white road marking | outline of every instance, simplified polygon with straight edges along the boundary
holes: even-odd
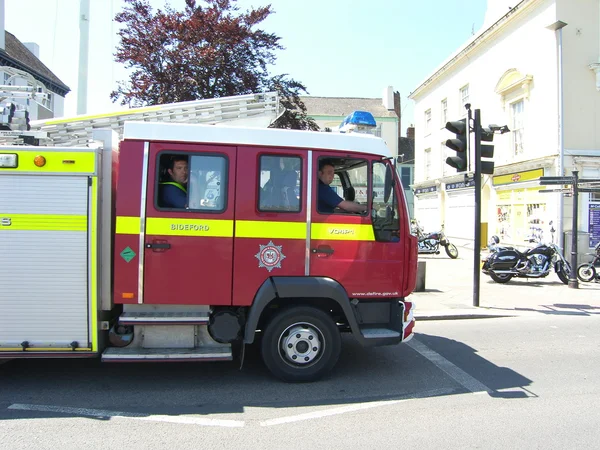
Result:
[[[444,389],[427,391],[425,395],[421,395],[417,397],[413,397],[394,400],[376,401],[370,402],[356,403],[344,406],[291,416],[284,417],[266,420],[260,422],[260,426],[271,426],[321,418],[336,415],[363,410],[393,405],[410,400],[414,400],[420,398],[425,398],[449,394],[455,392],[454,390]]]
[[[468,390],[474,393],[485,392],[489,394],[495,392],[483,384],[446,359],[436,352],[432,350],[424,344],[416,339],[412,339],[407,345],[427,359]]]
[[[12,404],[7,409],[58,413],[82,416],[104,418],[127,419],[186,424],[207,426],[228,427],[244,427],[245,423],[244,421],[214,419],[209,419],[197,417],[180,415],[179,416],[157,415],[150,415],[137,413],[80,408],[45,405],[19,404]]]

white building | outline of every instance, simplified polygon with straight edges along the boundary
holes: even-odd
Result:
[[[31,75],[37,84],[42,83],[48,96],[41,104],[30,100],[27,106],[29,111],[31,120],[45,119],[64,115],[64,104],[65,96],[71,90],[56,75],[39,60],[39,46],[34,43],[23,43],[15,36],[3,29],[3,20],[0,20],[0,67],[13,68]],[[9,84],[15,86],[32,86],[31,82],[26,77],[16,77],[7,71],[0,69],[0,84]],[[28,102],[23,99],[16,102]]]
[[[448,237],[473,241],[474,194],[472,183],[465,183],[465,172],[459,174],[444,161],[455,152],[445,146],[445,141],[455,136],[444,128],[447,121],[459,120],[466,117],[465,103],[481,111],[482,124],[509,125],[510,133],[494,136],[494,176],[484,176],[482,183],[482,240],[495,233],[505,242],[523,246],[530,234],[543,235],[543,241],[550,241],[554,230],[554,242],[561,242],[560,230],[570,233],[572,220],[572,199],[553,193],[540,193],[539,177],[559,175],[568,175],[578,169],[580,177],[600,178],[600,0],[489,0],[484,26],[409,95],[415,102],[415,215],[427,229],[436,229],[444,222]],[[578,252],[588,252],[590,244],[600,241],[600,194],[580,194],[578,232],[590,234],[590,239],[581,240]]]

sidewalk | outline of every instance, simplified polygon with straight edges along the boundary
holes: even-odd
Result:
[[[600,314],[600,283],[586,283],[579,281],[579,289],[573,289],[563,284],[553,270],[546,278],[537,279],[514,278],[505,284],[499,284],[492,281],[490,277],[480,272],[479,307],[473,307],[473,263],[474,253],[472,249],[459,247],[459,257],[455,260],[450,259],[443,250],[439,255],[419,255],[419,261],[426,261],[426,275],[425,292],[413,292],[407,299],[416,303],[415,316],[417,320],[431,320],[460,319],[525,315],[553,314],[586,315]],[[488,253],[482,250],[482,255]]]

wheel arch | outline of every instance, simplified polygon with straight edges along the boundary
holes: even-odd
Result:
[[[250,344],[254,342],[257,328],[270,318],[270,310],[271,306],[283,307],[298,305],[314,306],[324,310],[331,310],[343,315],[354,335],[360,335],[359,327],[351,307],[350,300],[344,288],[336,281],[327,277],[271,277],[264,282],[258,290],[249,311],[244,332],[244,344]]]

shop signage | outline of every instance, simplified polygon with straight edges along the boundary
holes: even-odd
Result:
[[[415,195],[423,194],[427,193],[436,192],[437,190],[437,188],[434,184],[433,186],[429,186],[415,189],[414,192]]]
[[[446,191],[465,188],[473,187],[475,184],[475,180],[471,179],[466,182],[462,181],[461,182],[449,183],[446,184]]]
[[[535,169],[533,170],[525,171],[521,172],[502,175],[494,176],[493,181],[494,186],[510,184],[515,183],[519,183],[538,179],[544,175],[544,169]]]

